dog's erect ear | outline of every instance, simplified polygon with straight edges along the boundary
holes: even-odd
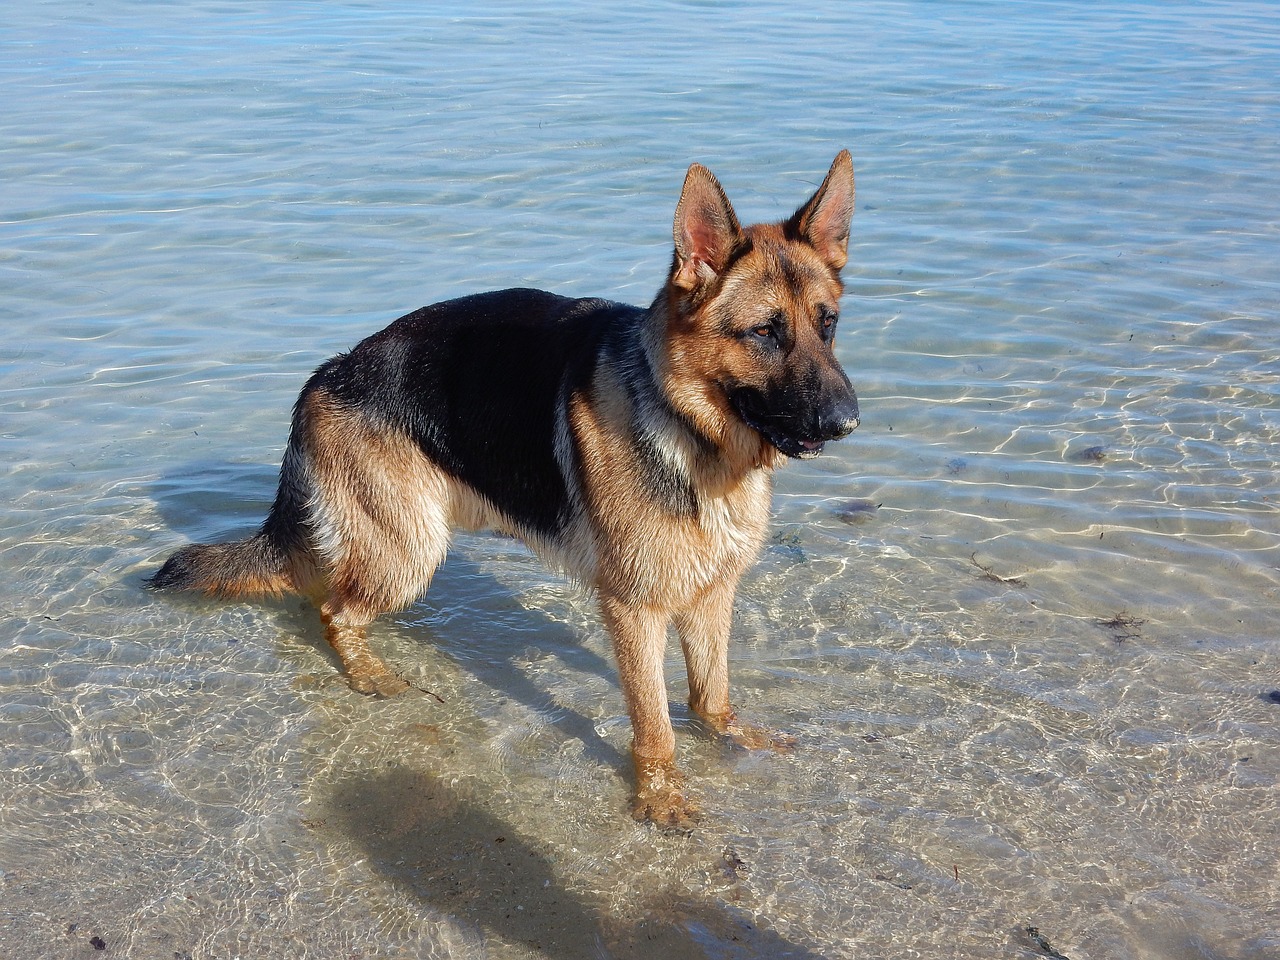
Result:
[[[695,162],[689,169],[676,210],[673,227],[676,257],[672,280],[675,285],[686,290],[693,290],[716,277],[724,269],[741,235],[741,228],[731,205],[718,181],[708,169]]]
[[[840,270],[847,262],[847,250],[850,222],[854,207],[854,176],[851,156],[847,150],[842,150],[836,157],[824,181],[810,200],[799,209],[787,223],[788,233],[809,243],[834,270]]]

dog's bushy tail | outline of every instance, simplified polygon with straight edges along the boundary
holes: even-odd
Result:
[[[215,544],[196,544],[185,547],[170,556],[158,572],[145,582],[154,588],[199,591],[211,597],[230,598],[251,595],[279,596],[294,588],[288,573],[288,556],[276,543],[265,528],[254,536],[241,541]]]

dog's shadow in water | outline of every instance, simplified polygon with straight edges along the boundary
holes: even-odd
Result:
[[[465,549],[454,548],[436,573],[431,589],[409,612],[410,619],[425,606],[439,609],[487,607],[489,611],[464,628],[468,639],[449,640],[427,625],[398,623],[395,615],[385,615],[369,626],[372,650],[385,658],[388,651],[383,640],[389,631],[437,651],[490,688],[521,703],[567,737],[580,740],[587,756],[629,777],[630,761],[601,738],[590,719],[551,700],[545,687],[534,682],[513,661],[529,647],[554,654],[572,669],[606,678],[617,689],[614,665],[582,644],[582,637],[572,628],[518,602],[498,581],[467,558]],[[153,499],[167,526],[189,542],[217,542],[250,537],[268,513],[277,472],[262,465],[195,462],[155,482]],[[318,614],[308,602],[292,599],[262,602],[283,610],[292,634],[320,651],[337,675],[341,661],[326,642]],[[406,665],[387,660],[392,669],[404,669]],[[245,491],[252,491],[263,499],[246,499]],[[504,624],[508,613],[519,627]],[[494,597],[507,597],[505,604],[494,604]],[[429,691],[429,677],[419,682]]]
[[[338,784],[324,803],[323,832],[333,831],[359,847],[379,876],[443,914],[504,942],[556,960],[626,960],[659,957],[669,960],[709,960],[715,958],[786,958],[820,960],[821,955],[758,927],[751,916],[721,901],[696,897],[683,890],[638,895],[628,903],[628,917],[620,917],[605,904],[565,887],[542,845],[519,835],[512,826],[490,813],[483,802],[465,795],[443,775],[403,766],[352,777]],[[697,843],[696,836],[680,842]]]

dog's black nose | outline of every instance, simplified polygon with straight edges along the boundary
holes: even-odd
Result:
[[[823,439],[836,440],[847,436],[857,428],[860,422],[859,409],[856,396],[851,390],[847,396],[834,403],[823,412],[820,423],[820,427]]]

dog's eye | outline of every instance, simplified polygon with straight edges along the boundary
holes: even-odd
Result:
[[[785,315],[780,311],[776,311],[769,315],[768,321],[749,329],[748,335],[758,341],[765,342],[775,346],[781,343],[781,328],[785,321]]]
[[[820,307],[818,315],[821,333],[824,339],[829,340],[834,336],[836,326],[838,319],[838,315],[833,311],[825,307]]]

